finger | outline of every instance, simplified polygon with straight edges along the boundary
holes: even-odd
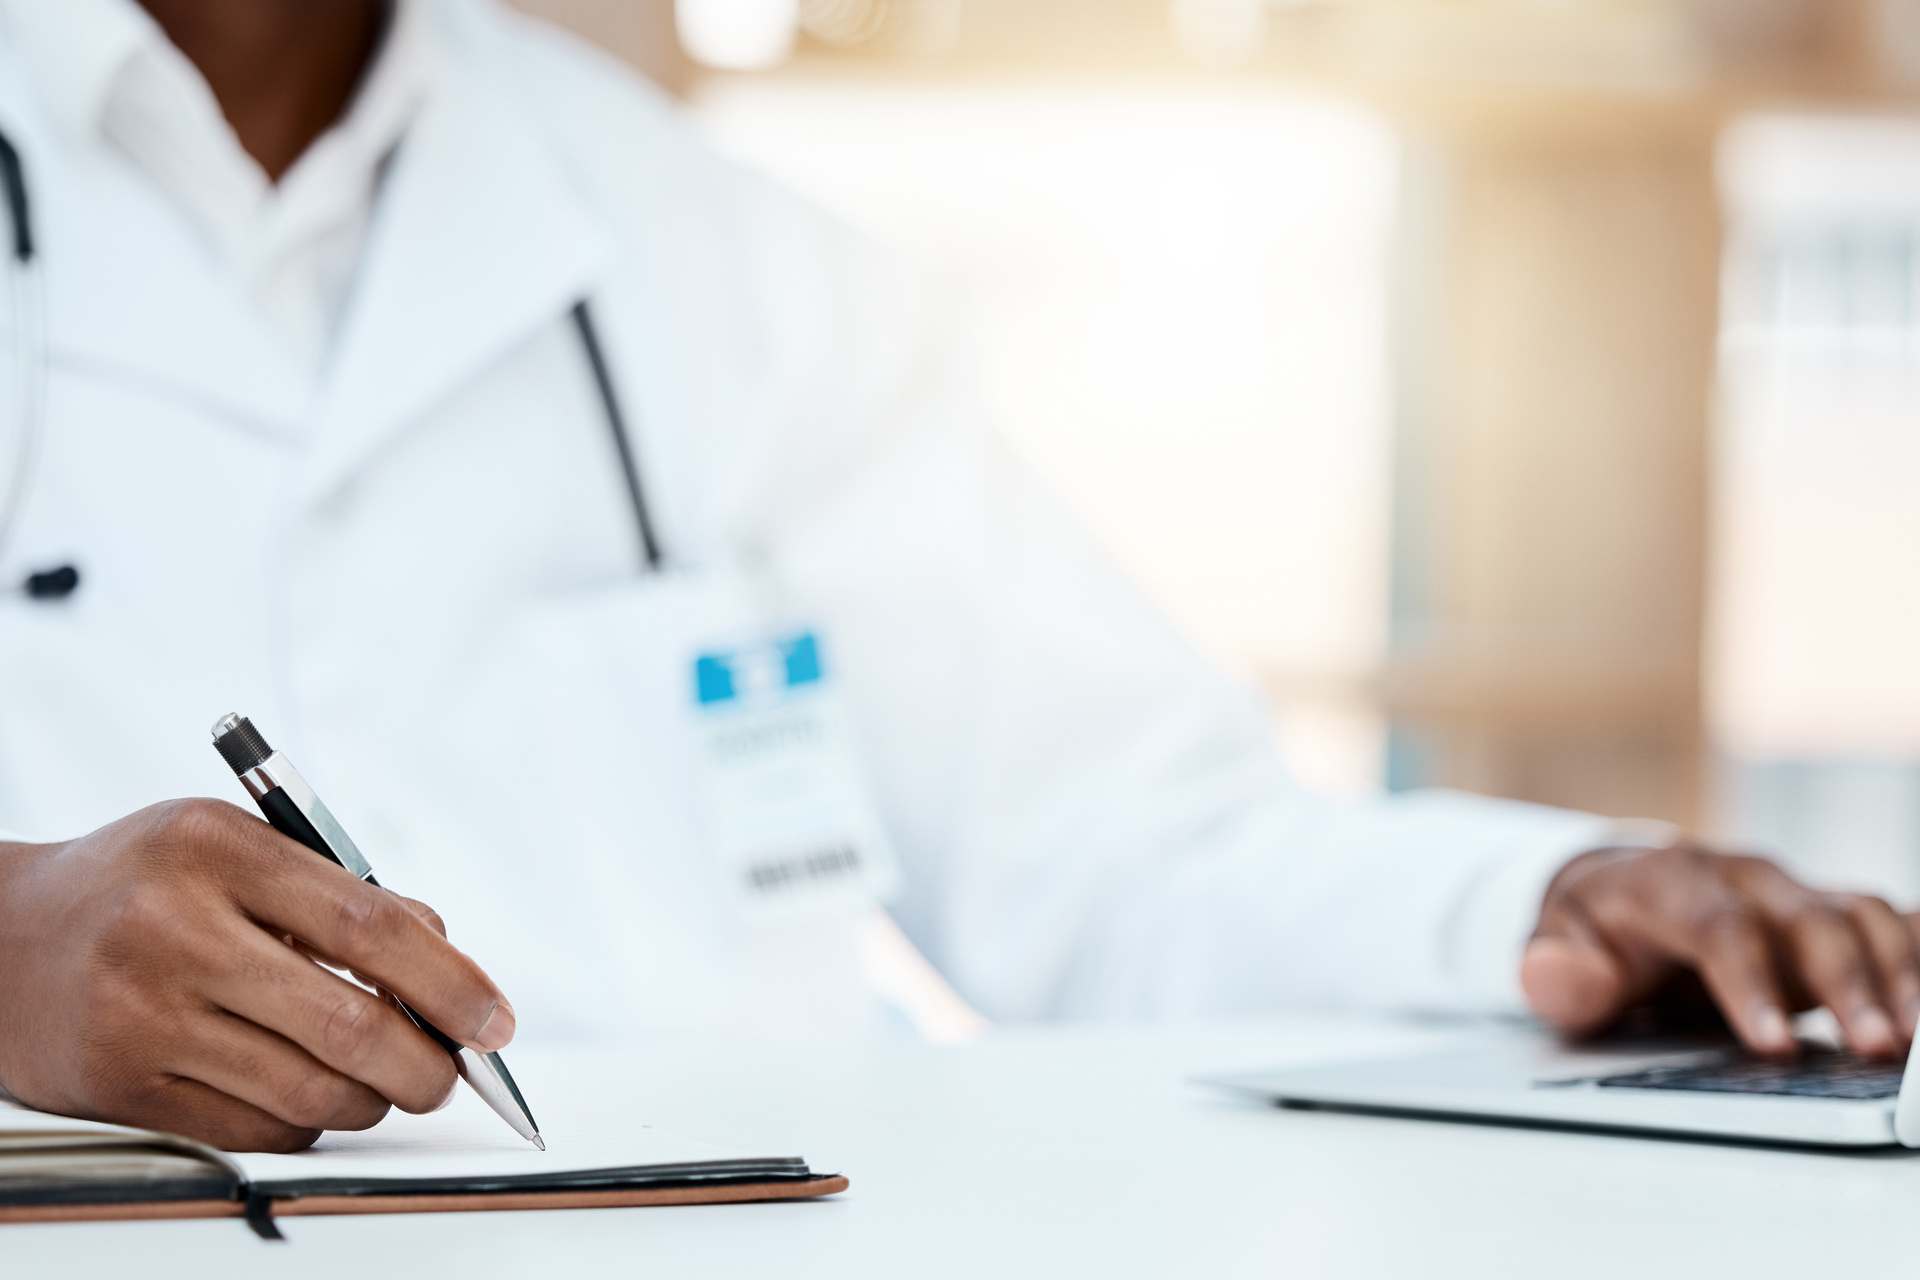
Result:
[[[372,1127],[389,1112],[389,1101],[367,1085],[330,1068],[293,1042],[222,1010],[209,1010],[205,1017],[196,1021],[188,1046],[168,1065],[175,1074],[193,1079],[256,1108],[294,1128],[304,1130],[360,1130]]]
[[[379,994],[385,995],[373,978],[351,969],[343,962],[334,957],[322,953],[298,939],[288,935],[279,939],[302,956],[337,973],[345,973],[356,982]]]
[[[364,882],[262,826],[274,843],[255,859],[257,872],[234,888],[243,908],[277,932],[291,933],[313,949],[396,994],[452,1038],[482,1051],[495,1051],[510,1042],[516,1025],[512,1008],[501,991],[474,961],[453,947],[397,896]]]
[[[1545,1023],[1575,1035],[1592,1032],[1608,1024],[1623,1011],[1629,1000],[1627,969],[1581,918],[1571,911],[1554,911],[1547,916],[1523,953],[1520,978],[1530,1009]]]
[[[1867,1056],[1890,1056],[1899,1049],[1899,1038],[1876,983],[1865,940],[1856,929],[1852,918],[1824,895],[1803,906],[1791,919],[1782,922],[1794,964],[1812,996],[1835,1015],[1852,1050]]]
[[[1757,912],[1736,900],[1728,900],[1696,923],[1682,942],[1683,958],[1693,965],[1737,1036],[1750,1048],[1762,1054],[1781,1055],[1794,1053],[1798,1047],[1784,1013],[1785,1005],[1764,920]]]
[[[295,1043],[320,1062],[367,1087],[408,1112],[419,1113],[435,1109],[453,1088],[455,1073],[450,1056],[376,995],[308,961],[266,936],[242,934],[231,942],[229,960],[211,965],[206,990],[209,999],[230,1013]]]
[[[1882,899],[1864,895],[1851,900],[1850,912],[1856,928],[1866,943],[1872,962],[1877,970],[1879,987],[1903,1037],[1910,1041],[1920,1023],[1920,950],[1903,918]]]
[[[444,921],[436,911],[425,903],[400,895],[396,895],[409,909],[428,923],[443,938],[448,936]],[[353,970],[351,977],[374,989],[391,1003],[397,999],[383,989],[377,981],[368,975]]]
[[[115,1108],[115,1114],[100,1117],[118,1123],[178,1134],[227,1151],[289,1153],[304,1150],[320,1137],[322,1130],[291,1125],[254,1106],[199,1081],[179,1076],[160,1077],[153,1088]]]
[[[334,957],[327,955],[312,947],[303,941],[290,935],[282,935],[276,939],[298,954],[313,962],[338,972],[350,972],[345,964]]]
[[[442,937],[447,937],[447,930],[443,919],[433,908],[423,902],[400,895],[394,895],[411,911],[422,919]]]

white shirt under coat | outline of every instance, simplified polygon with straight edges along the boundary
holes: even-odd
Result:
[[[660,95],[602,54],[480,0],[406,2],[350,113],[273,188],[237,145],[203,83],[130,0],[0,0],[0,125],[23,152],[35,192],[50,320],[49,425],[31,501],[0,581],[70,560],[86,578],[67,603],[0,597],[0,829],[62,839],[174,795],[242,796],[205,739],[219,713],[246,710],[293,756],[394,887],[432,902],[515,1001],[523,1036],[615,1035],[682,1026],[782,1029],[864,1025],[874,1013],[854,916],[773,929],[734,916],[712,875],[674,753],[672,677],[700,640],[688,596],[702,573],[750,562],[788,611],[818,627],[853,714],[905,877],[891,914],[966,999],[992,1019],[1213,1015],[1305,1006],[1514,1010],[1518,957],[1552,871],[1609,833],[1595,817],[1439,792],[1347,805],[1308,794],[1286,778],[1259,703],[1197,656],[993,437],[935,304],[900,267],[778,188],[717,158]],[[595,306],[673,573],[642,574],[620,472],[566,312],[583,296]]]

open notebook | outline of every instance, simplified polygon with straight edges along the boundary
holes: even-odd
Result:
[[[538,1094],[528,1089],[549,1148],[541,1153],[519,1138],[466,1089],[459,1089],[447,1109],[421,1117],[395,1112],[373,1129],[358,1133],[327,1133],[311,1150],[293,1155],[227,1153],[177,1136],[55,1116],[22,1107],[0,1094],[0,1222],[120,1218],[246,1216],[262,1234],[274,1234],[270,1215],[702,1203],[810,1197],[845,1190],[845,1178],[814,1173],[802,1159],[732,1149],[670,1135],[551,1086]]]

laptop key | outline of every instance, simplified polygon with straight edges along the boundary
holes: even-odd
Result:
[[[1899,1094],[1904,1068],[1901,1062],[1873,1061],[1830,1050],[1808,1050],[1796,1059],[1778,1060],[1738,1055],[1704,1063],[1656,1067],[1594,1079],[1600,1087],[1653,1089],[1867,1100],[1891,1098]]]

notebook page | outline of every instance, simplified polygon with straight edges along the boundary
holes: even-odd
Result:
[[[515,1073],[548,1146],[543,1153],[519,1137],[463,1083],[448,1106],[439,1112],[418,1117],[395,1111],[373,1129],[356,1133],[328,1132],[308,1151],[292,1155],[235,1154],[231,1157],[252,1183],[303,1184],[326,1179],[358,1184],[409,1181],[529,1178],[597,1170],[716,1164],[708,1173],[724,1173],[734,1162],[746,1162],[742,1177],[765,1171],[768,1164],[801,1168],[799,1159],[733,1149],[667,1134],[642,1122],[617,1081],[575,1083],[590,1087],[570,1087],[553,1078]]]
[[[0,1090],[0,1153],[19,1153],[32,1150],[55,1151],[80,1151],[90,1147],[133,1146],[149,1145],[159,1149],[181,1152],[237,1175],[236,1160],[203,1144],[172,1135],[36,1111]]]
[[[4,1094],[0,1094],[0,1141],[25,1141],[42,1134],[81,1134],[124,1140],[146,1136],[146,1131],[98,1122],[71,1118],[34,1110]]]

